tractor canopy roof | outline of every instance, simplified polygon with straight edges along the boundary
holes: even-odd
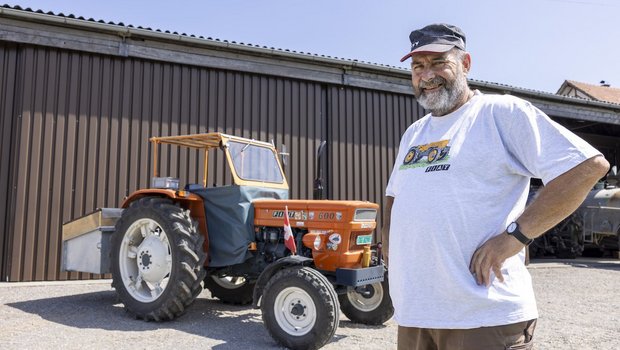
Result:
[[[150,138],[150,142],[157,144],[168,144],[191,148],[208,149],[224,146],[231,140],[246,143],[254,144],[274,149],[274,146],[270,143],[253,140],[217,132],[211,133],[195,134],[174,136],[154,137]]]
[[[243,186],[255,186],[281,188],[289,188],[281,166],[277,152],[274,146],[269,143],[225,134],[217,132],[210,133],[157,137],[149,138],[153,144],[154,168],[153,176],[158,177],[158,145],[165,144],[197,149],[204,151],[204,170],[203,186],[206,187],[208,171],[208,150],[219,148],[223,150],[234,180],[235,184]]]

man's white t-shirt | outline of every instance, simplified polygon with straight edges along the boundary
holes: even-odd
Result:
[[[410,126],[403,135],[398,154],[385,194],[394,197],[389,240],[390,293],[395,309],[395,320],[399,325],[409,327],[464,329],[509,324],[537,318],[538,314],[530,276],[524,264],[525,250],[505,261],[502,267],[503,284],[491,273],[491,287],[477,285],[469,270],[470,260],[475,250],[489,239],[503,232],[510,223],[518,218],[525,206],[531,177],[540,178],[545,184],[587,159],[600,153],[584,141],[547,117],[544,113],[526,101],[508,95],[484,95],[477,91],[475,95],[455,112],[439,117],[427,115]]]

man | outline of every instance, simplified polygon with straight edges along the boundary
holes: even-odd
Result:
[[[401,61],[411,58],[412,84],[417,101],[431,113],[412,124],[402,136],[398,155],[387,187],[383,234],[384,254],[390,269],[390,292],[395,309],[395,319],[398,324],[398,348],[403,349],[527,349],[532,346],[532,335],[538,315],[529,273],[524,264],[525,249],[532,239],[542,234],[575,210],[595,183],[607,172],[609,165],[597,150],[552,120],[528,102],[511,96],[487,95],[469,89],[466,78],[471,66],[471,57],[465,50],[465,35],[458,27],[444,24],[433,24],[410,33],[411,50]],[[545,185],[533,203],[524,209],[530,182],[533,177],[542,179]]]

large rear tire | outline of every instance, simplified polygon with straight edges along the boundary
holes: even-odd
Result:
[[[272,277],[265,287],[261,303],[262,317],[266,327],[273,338],[279,343],[291,349],[317,349],[325,345],[334,335],[339,323],[339,307],[337,295],[331,283],[317,271],[311,268],[300,266],[282,269]]]
[[[204,238],[197,231],[197,226],[186,211],[175,205],[169,199],[146,197],[132,203],[123,213],[116,225],[116,229],[112,239],[112,266],[113,285],[126,309],[137,318],[156,321],[170,320],[181,315],[200,293],[202,289],[201,282],[204,278],[205,272],[203,268],[205,254],[202,249]]]
[[[388,278],[386,272],[384,281],[355,288],[351,287],[347,287],[347,293],[339,295],[339,300],[342,312],[354,323],[360,323],[368,325],[380,325],[384,323],[392,317],[394,313],[394,309],[389,295]]]
[[[255,283],[251,283],[243,277],[225,276],[219,277],[216,275],[207,275],[204,281],[204,287],[210,291],[212,296],[217,298],[226,303],[240,305],[245,305],[250,304],[253,300],[253,294]]]

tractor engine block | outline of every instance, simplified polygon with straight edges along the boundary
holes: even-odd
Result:
[[[263,227],[256,232],[257,249],[264,257],[265,261],[269,263],[286,256],[290,254],[284,243],[284,233],[282,228],[272,227]]]

